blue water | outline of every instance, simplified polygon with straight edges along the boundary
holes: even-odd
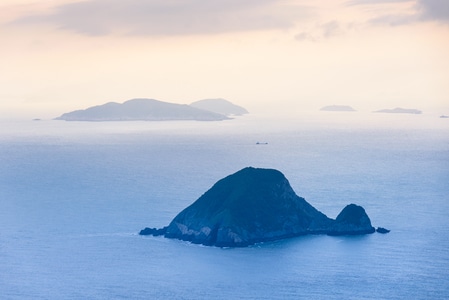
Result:
[[[94,123],[51,121],[2,122],[0,132],[0,293],[2,299],[328,299],[448,299],[449,290],[449,121],[422,115],[350,117],[346,116],[322,120],[314,116],[292,119],[273,120],[252,115],[225,122],[128,122]],[[157,237],[142,237],[137,234],[141,228],[165,226],[181,210],[194,201],[218,180],[246,166],[275,168],[283,172],[297,193],[330,217],[335,217],[346,204],[356,203],[364,207],[374,225],[391,229],[391,233],[351,237],[307,236],[235,249],[208,247]],[[266,141],[268,145],[255,145]]]

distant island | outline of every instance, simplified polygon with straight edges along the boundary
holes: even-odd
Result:
[[[422,111],[415,109],[408,109],[402,108],[396,107],[398,108],[390,109],[383,109],[375,111],[373,112],[378,113],[395,113],[412,114],[421,114],[422,112]]]
[[[147,121],[189,120],[206,121],[218,121],[231,119],[227,115],[185,104],[178,104],[160,101],[153,99],[139,98],[129,100],[123,103],[110,102],[102,105],[90,107],[83,110],[78,110],[66,113],[56,118],[56,120],[77,121],[134,121],[138,120]],[[214,104],[222,105],[222,98],[218,101],[212,100],[208,101],[208,105],[213,108]],[[233,105],[229,101],[229,106]]]
[[[342,111],[351,112],[356,111],[355,109],[350,106],[342,105],[332,105],[328,106],[325,106],[320,109],[320,111]]]
[[[449,118],[449,116],[445,115],[441,115],[440,118]]]
[[[248,114],[248,111],[244,108],[240,106],[236,105],[225,99],[218,98],[216,99],[206,99],[197,101],[190,104],[193,108],[194,107],[205,110],[210,111],[227,116],[233,115],[237,116],[245,114]]]
[[[146,228],[140,231],[140,235],[150,235],[183,240],[198,244],[222,247],[243,247],[258,243],[309,234],[350,235],[370,234],[376,231],[363,207],[353,204],[347,205],[335,219],[329,218],[309,204],[305,199],[296,195],[285,176],[279,170],[248,167],[241,170],[220,180],[197,200],[178,214],[165,228]],[[379,232],[386,233],[387,229],[381,228]]]

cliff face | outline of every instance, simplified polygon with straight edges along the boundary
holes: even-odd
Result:
[[[267,169],[245,168],[219,181],[196,201],[177,215],[168,226],[160,229],[145,228],[140,234],[163,235],[168,238],[175,238],[201,244],[223,247],[234,247],[245,246],[260,242],[273,240],[308,234],[361,234],[375,232],[370,221],[363,208],[353,204],[347,206],[335,220],[329,218],[309,204],[305,199],[296,195],[285,176],[277,170]]]

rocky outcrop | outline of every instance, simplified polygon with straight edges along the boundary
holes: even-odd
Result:
[[[168,226],[160,229],[152,228],[146,228],[139,233],[143,235],[163,235],[168,238],[174,238],[211,246],[226,247],[240,247],[262,242],[309,234],[349,235],[373,233],[375,230],[363,208],[354,204],[347,205],[335,220],[329,218],[309,204],[305,199],[296,195],[285,176],[279,171],[272,169],[259,169],[250,167],[241,170],[219,181],[196,201],[177,215]]]
[[[337,217],[333,225],[327,234],[332,235],[348,235],[367,234],[375,232],[375,228],[371,226],[371,222],[363,207],[353,204],[349,204],[343,209]]]
[[[391,231],[387,229],[382,227],[378,227],[376,230],[376,232],[383,234],[389,233]]]
[[[146,228],[140,231],[139,234],[142,235],[149,235],[156,236],[165,235],[167,228],[168,227],[164,227],[159,229],[155,228]]]

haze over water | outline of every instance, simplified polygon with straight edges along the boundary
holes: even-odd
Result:
[[[67,0],[1,0],[0,11],[0,299],[416,299],[449,299],[449,217],[449,121],[439,116],[449,116],[449,0],[314,0],[265,1]],[[247,166],[278,169],[289,179],[294,191],[332,219],[350,202],[364,206],[374,225],[391,229],[391,233],[352,237],[307,236],[239,249],[208,248],[174,240],[137,235],[143,227],[165,227],[176,214],[206,192],[216,181]],[[149,98],[185,105],[201,99],[224,98],[249,110],[251,114],[224,122],[66,122],[50,120],[65,113],[111,102],[121,103],[134,98]],[[423,115],[375,114],[371,111],[398,108],[423,111]],[[352,106],[357,112],[345,113],[319,112],[320,106]]]
[[[0,289],[5,299],[230,299],[303,299],[320,298],[349,299],[443,299],[449,295],[449,235],[447,223],[449,215],[449,122],[432,115],[390,115],[351,113],[316,113],[281,119],[250,115],[223,122],[94,122],[32,121],[2,122],[0,133],[0,265]],[[346,204],[355,203],[364,206],[374,226],[388,227],[390,233],[351,237],[307,236],[237,249],[206,247],[160,237],[142,237],[137,234],[144,226],[159,227],[167,225],[176,214],[197,199],[218,180],[247,166],[274,168],[284,173],[295,192],[328,216],[334,218]]]

